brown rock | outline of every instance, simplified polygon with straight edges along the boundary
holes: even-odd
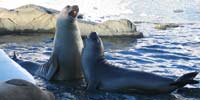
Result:
[[[15,33],[55,33],[56,16],[58,13],[58,11],[51,9],[35,5],[29,4],[31,5],[26,5],[15,9],[7,10],[9,9],[0,8],[0,34]],[[124,19],[120,20],[111,20],[101,23],[97,24],[97,23],[88,22],[80,20],[78,22],[79,27],[83,37],[94,31],[98,32],[100,36],[113,36],[126,35],[130,35],[139,37],[143,37],[142,33],[136,31],[136,27],[131,21]]]

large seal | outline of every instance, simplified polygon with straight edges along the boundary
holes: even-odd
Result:
[[[32,75],[23,68],[18,64],[15,62],[10,58],[8,56],[1,48],[0,50],[0,81],[6,81],[12,79],[21,79],[26,80],[34,84],[35,84],[35,81]]]
[[[13,79],[11,80],[10,80],[3,82],[0,83],[0,100],[55,100],[55,98],[53,94],[47,91],[42,90],[38,88],[38,87],[31,83],[27,81],[19,79]]]
[[[37,74],[42,77],[48,80],[57,80],[68,81],[80,79],[82,78],[81,61],[81,54],[83,46],[83,43],[78,26],[77,25],[76,19],[79,9],[77,5],[73,5],[75,6],[67,6],[62,10],[58,16],[56,26],[56,31],[54,39],[54,48],[50,58],[48,62],[41,67],[36,73]]]
[[[105,58],[104,55],[104,49],[103,44],[100,37],[98,36],[96,32],[92,32],[86,40],[84,50],[83,48],[82,61],[83,70],[86,80],[87,84],[88,82],[87,89],[90,90],[102,90],[106,91],[123,92],[135,92],[149,94],[169,93],[188,84],[195,84],[199,82],[197,81],[192,79],[199,73],[195,72],[189,73],[182,76],[176,80],[160,76],[155,74],[144,72],[132,70],[127,69],[118,67],[108,63]]]

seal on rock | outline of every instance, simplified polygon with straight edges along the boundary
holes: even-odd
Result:
[[[11,79],[13,80],[9,80],[4,82],[0,82],[0,100],[55,100],[55,98],[53,94],[47,91],[42,90],[38,88],[38,87],[31,83],[27,81],[19,79]]]
[[[85,46],[83,50],[82,59],[82,65],[87,84],[87,89],[90,90],[102,90],[106,91],[123,92],[134,92],[146,94],[152,94],[169,93],[188,84],[196,84],[199,82],[197,81],[192,79],[199,73],[195,72],[187,73],[176,80],[168,78],[154,74],[145,72],[132,70],[119,67],[108,63],[105,58],[104,55],[104,49],[103,44],[101,39],[97,34],[96,32],[92,32],[86,40],[85,42]]]
[[[76,21],[79,10],[79,7],[76,5],[72,5],[74,6],[67,6],[62,10],[58,16],[56,26],[56,31],[54,39],[54,48],[50,58],[47,63],[42,66],[36,73],[38,75],[48,80],[54,80],[65,81],[78,80],[82,78],[81,61],[81,55],[83,46],[83,42],[80,33],[79,28]]]
[[[36,83],[33,76],[18,64],[10,58],[9,57],[1,48],[0,51],[0,81],[6,81],[12,79],[22,79],[30,82],[34,84]]]

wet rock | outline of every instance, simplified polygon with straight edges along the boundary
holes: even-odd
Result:
[[[171,23],[168,23],[164,24],[156,24],[154,28],[160,30],[166,30],[166,29],[179,27],[179,25],[177,24]]]
[[[172,11],[175,13],[181,13],[185,11],[181,9],[177,9]]]
[[[81,22],[77,23],[79,24],[79,27],[81,31],[81,35],[84,36],[88,35],[88,33],[90,33],[94,31],[98,32],[100,36],[124,36],[122,35],[126,36],[127,35],[139,37],[143,37],[143,34],[141,32],[137,32],[136,27],[131,21],[124,19],[120,19],[122,20],[109,20],[102,23],[97,24],[93,23]]]
[[[51,32],[55,31],[55,27],[56,16],[57,12],[53,10],[39,6],[33,5],[26,5],[15,9],[9,10],[1,9],[0,12],[0,32],[3,33],[21,33],[38,32]]]
[[[56,17],[59,11],[58,11],[40,6],[29,4],[31,5],[26,5],[18,8],[9,10],[10,9],[0,9],[0,33],[3,34],[11,34],[16,33],[20,34],[31,33],[54,33],[55,31]],[[131,35],[139,37],[143,36],[141,32],[136,32],[136,27],[131,21],[123,19],[121,20],[112,20],[106,21],[102,23],[93,23],[85,21],[82,21],[83,15],[80,14],[78,17],[79,17],[78,23],[80,28],[80,30],[83,36],[87,35],[93,31],[96,31],[100,33],[99,35],[106,36],[125,35]]]

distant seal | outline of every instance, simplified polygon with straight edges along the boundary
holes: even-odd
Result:
[[[13,60],[20,65],[25,69],[32,75],[34,75],[37,70],[41,65],[35,62],[30,61],[26,61],[21,59],[17,57],[16,52],[13,53],[15,54],[11,57],[12,59]]]
[[[26,80],[34,84],[36,83],[33,76],[18,64],[10,58],[8,56],[1,48],[0,51],[0,81],[6,81],[12,79],[21,79]]]
[[[73,5],[75,6],[67,6],[62,10],[58,16],[56,26],[56,31],[54,39],[54,48],[50,58],[47,63],[42,66],[36,73],[38,75],[48,80],[56,80],[65,81],[78,80],[82,78],[81,61],[81,54],[83,46],[83,43],[78,26],[77,25],[76,18],[79,11],[79,9],[77,5]]]
[[[105,58],[104,55],[104,49],[103,44],[100,37],[98,36],[96,32],[92,32],[86,40],[84,50],[83,48],[82,61],[83,70],[86,80],[87,84],[88,82],[87,89],[90,90],[102,90],[106,91],[123,92],[134,92],[148,94],[171,93],[169,92],[171,92],[186,85],[187,84],[196,84],[199,82],[197,81],[192,79],[199,73],[195,72],[189,73],[182,76],[176,80],[160,76],[155,74],[127,69],[118,67],[108,63]]]
[[[53,94],[47,91],[42,90],[38,88],[38,87],[31,83],[27,81],[19,79],[11,79],[13,80],[9,80],[4,82],[0,82],[0,100],[55,100],[55,98]]]

